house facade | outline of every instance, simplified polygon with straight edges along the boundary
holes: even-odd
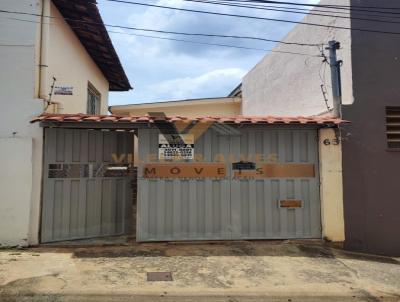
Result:
[[[109,108],[113,115],[107,117],[108,91],[125,91],[131,88],[108,36],[94,1],[30,0],[16,2],[10,0],[1,2],[1,9],[6,11],[0,29],[4,44],[0,46],[2,64],[0,97],[4,106],[0,122],[0,160],[3,168],[0,173],[0,244],[4,246],[26,245],[116,235],[137,234],[138,241],[324,238],[329,241],[342,242],[350,249],[392,255],[398,254],[399,243],[394,232],[399,226],[396,198],[397,153],[399,145],[397,71],[397,36],[356,30],[371,27],[370,21],[308,14],[305,20],[310,23],[328,23],[330,27],[297,26],[284,40],[312,45],[290,46],[303,55],[269,54],[247,74],[240,85],[226,98],[115,106]],[[323,60],[326,50],[321,46],[330,40],[337,40],[342,44],[338,54],[342,62],[343,118],[351,123],[329,116],[333,101],[329,89],[329,66]],[[137,204],[132,208],[132,167],[135,163],[138,169]],[[377,59],[374,65],[364,65],[370,54],[371,40]],[[393,23],[381,23],[380,31],[393,31]],[[363,1],[348,0],[347,5],[374,5]],[[276,50],[287,50],[288,45],[279,45]],[[394,6],[395,2],[387,0],[383,5]]]
[[[29,122],[35,117],[45,112],[58,113],[78,113],[107,114],[109,91],[125,91],[131,89],[130,85],[104,26],[94,1],[32,0],[15,1],[7,0],[0,2],[0,9],[4,11],[0,20],[0,58],[2,67],[0,71],[0,98],[2,106],[0,128],[0,160],[3,168],[0,174],[0,246],[30,245],[38,243],[41,217],[41,211],[44,133],[42,128]],[[79,22],[83,16],[88,23]]]
[[[118,116],[125,116],[127,120],[138,121],[133,158],[137,171],[137,195],[134,216],[137,221],[137,239],[141,241],[241,239],[267,239],[322,238],[340,244],[345,240],[342,189],[341,146],[336,144],[337,126],[318,124],[311,118],[310,124],[299,122],[303,119],[293,118],[293,124],[286,118],[275,115],[275,119],[255,118],[243,116],[240,84],[227,98],[185,100],[112,106],[109,111]],[[171,133],[196,136],[200,133],[193,143],[194,158],[186,160],[166,161],[159,158],[161,136]],[[243,175],[239,175],[234,162],[249,161],[261,171],[266,164],[277,163],[285,168],[292,167],[300,175],[245,175],[255,171],[244,171]],[[170,167],[206,171],[216,165],[225,171],[223,176],[209,175],[172,174],[164,170]],[[173,120],[170,126],[164,129],[164,121],[159,121],[160,130],[150,116],[164,113],[168,121]],[[301,175],[301,166],[307,163],[312,165],[317,172],[313,176]],[[285,207],[278,203],[285,200],[298,201],[301,205]],[[165,172],[147,176],[146,171],[158,172],[158,168]],[[150,118],[150,126],[145,126]]]
[[[400,27],[389,14],[381,13],[395,7],[400,8],[398,1],[392,0],[374,1],[370,0],[324,1],[319,4],[333,4],[353,6],[348,16],[336,17],[319,16],[310,14],[305,17],[304,22],[348,28],[353,30],[328,27],[316,27],[299,24],[283,40],[289,42],[327,44],[331,39],[340,42],[341,47],[338,51],[338,59],[342,61],[342,117],[352,123],[341,126],[341,141],[343,152],[343,189],[346,237],[345,246],[353,250],[390,255],[400,255],[400,240],[396,233],[400,226],[400,221],[397,214],[399,207],[397,189],[397,168],[400,166],[398,116],[400,105],[399,97],[400,91],[396,76],[399,72],[399,37]],[[271,53],[259,62],[244,78],[242,83],[243,105],[243,114],[259,114],[320,115],[328,112],[333,108],[331,90],[330,66],[320,57],[300,56]],[[327,57],[328,52],[320,47],[278,45],[276,50],[288,50],[316,55],[323,51]],[[378,6],[381,12],[374,15],[368,11]],[[310,13],[316,13],[322,8],[317,8]]]
[[[322,0],[320,4],[336,4],[353,8],[346,13],[339,14],[334,10],[325,7],[312,10],[304,19],[304,23],[327,24],[323,27],[298,24],[282,41],[313,45],[278,45],[275,50],[298,52],[298,55],[279,53],[270,53],[256,65],[244,78],[241,84],[228,97],[241,97],[241,114],[247,116],[322,116],[329,115],[333,108],[329,59],[329,51],[325,48],[330,40],[336,40],[341,44],[337,52],[338,58],[341,62],[342,118],[351,122],[341,126],[336,130],[330,129],[320,132],[320,155],[331,154],[328,160],[321,160],[321,166],[331,173],[327,176],[330,186],[321,186],[321,196],[325,194],[331,198],[332,202],[324,203],[333,207],[328,210],[322,211],[321,215],[332,218],[341,229],[340,217],[344,216],[345,235],[335,237],[339,241],[344,241],[345,247],[352,250],[389,255],[400,255],[400,242],[395,232],[399,228],[396,175],[399,164],[398,152],[399,146],[399,91],[395,76],[398,72],[398,33],[400,29],[395,19],[381,12],[371,16],[365,11],[377,6],[376,2],[351,0],[336,2]],[[399,5],[396,0],[379,1],[379,7],[382,12]],[[177,115],[187,113],[187,109],[179,108],[179,101],[173,111]],[[148,105],[139,105],[141,110],[150,112],[158,104]],[[206,110],[197,112],[193,106],[191,110],[199,115],[213,115]],[[131,114],[135,112],[135,107],[130,107]],[[336,206],[342,204],[337,200],[343,200],[342,206]]]

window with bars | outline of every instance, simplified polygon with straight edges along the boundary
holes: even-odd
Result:
[[[393,149],[400,149],[400,106],[396,106],[398,107],[386,107],[386,128],[387,138],[388,148]]]
[[[93,115],[100,114],[101,100],[101,95],[97,89],[90,83],[88,83],[88,87],[87,104],[87,114],[91,114]]]

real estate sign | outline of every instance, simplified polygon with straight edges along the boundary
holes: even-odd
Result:
[[[159,134],[159,160],[194,160],[194,134]]]

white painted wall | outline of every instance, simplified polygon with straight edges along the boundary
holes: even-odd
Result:
[[[37,235],[30,226],[35,220],[37,225],[38,217],[33,219],[30,213],[35,212],[31,205],[40,203],[42,131],[37,124],[33,125],[29,123],[31,119],[41,113],[44,107],[42,101],[36,98],[38,87],[36,78],[38,74],[38,39],[39,27],[37,23],[18,21],[9,18],[17,18],[37,22],[40,18],[33,16],[27,16],[4,14],[0,20],[0,44],[8,46],[0,46],[0,102],[1,106],[0,115],[0,164],[1,168],[0,181],[0,244],[5,245],[23,245],[37,241]],[[33,0],[1,0],[0,9],[26,12],[40,15],[40,2]]]
[[[33,148],[32,139],[28,138],[0,138],[0,197],[0,213],[1,217],[0,222],[0,246],[13,246],[17,245],[22,246],[28,245],[29,231],[28,225],[30,218],[30,207],[32,183],[32,154]]]
[[[320,85],[325,82],[328,93],[329,104],[332,109],[332,103],[330,83],[330,73],[329,66],[322,67],[322,58],[278,53],[271,53],[266,56],[244,77],[242,86],[243,94],[243,115],[283,115],[287,116],[314,115],[327,111],[322,94]],[[338,51],[338,58],[343,60],[342,74],[343,88],[343,104],[349,104],[353,103],[351,56],[351,43],[350,30],[343,30],[303,25],[297,25],[284,39],[283,41],[303,43],[326,43],[334,39],[342,43],[342,49]],[[304,21],[314,23],[338,26],[350,27],[350,20],[309,15],[305,17]],[[318,55],[319,51],[316,46],[295,46],[279,44],[274,50],[297,52]],[[349,0],[322,0],[321,3],[339,4],[344,5],[349,5]],[[325,78],[325,81],[320,78]]]
[[[39,243],[40,204],[41,196],[43,132],[38,123],[30,124],[31,120],[41,114],[45,108],[43,100],[39,98],[40,92],[40,76],[39,70],[41,47],[41,35],[40,16],[1,14],[0,25],[0,168],[0,246],[30,245]],[[87,82],[90,81],[102,93],[102,112],[106,114],[108,103],[108,83],[98,68],[91,59],[74,34],[62,19],[51,20],[49,27],[49,43],[47,67],[42,68],[47,75],[44,89],[50,91],[51,77],[56,76],[59,80],[59,84],[73,85],[75,94],[72,98],[62,97],[54,99],[62,102],[63,113],[85,112],[87,99]],[[40,15],[42,11],[42,5],[44,0],[0,0],[0,10],[25,12]],[[54,6],[50,6],[50,12],[45,13],[60,17]],[[26,21],[11,19],[13,18],[22,19]]]

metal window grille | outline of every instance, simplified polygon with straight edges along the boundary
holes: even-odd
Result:
[[[396,107],[386,107],[386,127],[387,139],[388,147],[391,148],[396,148],[396,149],[400,148],[400,107],[398,106]]]
[[[101,100],[101,94],[95,89],[93,85],[89,83],[88,86],[88,92],[87,109],[87,113],[93,115],[100,114]]]

